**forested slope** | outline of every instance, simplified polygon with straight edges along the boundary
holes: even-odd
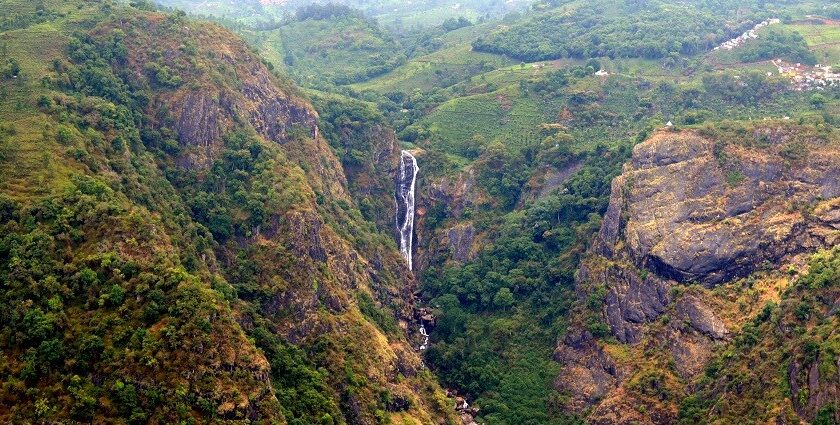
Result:
[[[840,90],[813,82],[817,63],[838,65],[836,5],[825,0],[735,1],[549,1],[496,21],[452,19],[434,27],[393,30],[356,10],[334,4],[314,6],[278,20],[255,2],[179,2],[207,14],[242,12],[222,21],[251,43],[250,47],[226,30],[179,13],[156,13],[148,1],[129,8],[102,1],[0,1],[0,92],[0,281],[2,285],[0,422],[154,422],[400,423],[573,424],[584,423],[837,423],[837,260]],[[401,148],[411,151],[419,161],[413,278],[394,244],[394,180]],[[781,20],[734,50],[710,49],[770,16]],[[458,419],[436,381],[470,403]],[[419,320],[431,335],[421,362]],[[461,16],[442,2],[434,13]],[[367,8],[393,6],[391,1],[362,3]],[[792,62],[786,71],[769,60]]]
[[[342,167],[319,133],[317,114],[291,83],[274,74],[237,37],[215,25],[191,22],[181,14],[165,14],[125,8],[106,2],[27,2],[2,1],[0,8],[21,17],[3,31],[3,61],[16,68],[2,79],[2,141],[0,149],[3,236],[0,240],[3,327],[0,336],[2,387],[0,421],[53,421],[205,422],[216,419],[276,423],[375,423],[388,420],[422,423],[445,422],[452,409],[406,338],[407,321],[412,318],[413,281],[390,237],[362,218],[348,192]]]

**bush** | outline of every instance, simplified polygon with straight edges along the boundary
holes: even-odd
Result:
[[[739,170],[732,170],[727,172],[726,179],[728,186],[733,188],[739,185],[745,178],[744,174]]]
[[[165,65],[162,65],[155,62],[149,62],[145,64],[144,68],[152,82],[159,86],[172,89],[181,86],[182,80],[180,76],[173,73],[171,69]]]
[[[72,144],[74,138],[72,130],[68,127],[64,125],[60,125],[56,133],[56,140],[61,144],[67,146]]]
[[[393,336],[401,335],[401,331],[393,313],[386,308],[378,307],[370,295],[365,292],[358,292],[357,299],[361,312],[365,317],[377,325],[385,334]]]
[[[6,62],[0,69],[0,74],[3,78],[7,79],[11,79],[16,78],[20,75],[21,69],[19,62],[16,59],[10,58],[6,60]]]

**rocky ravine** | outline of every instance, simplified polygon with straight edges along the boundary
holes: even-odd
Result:
[[[566,398],[566,410],[587,414],[592,423],[674,423],[681,391],[703,370],[715,346],[726,343],[748,317],[748,309],[735,306],[734,296],[726,297],[709,290],[760,270],[778,270],[784,265],[801,263],[801,256],[837,244],[840,226],[840,147],[805,129],[780,125],[753,129],[744,139],[724,144],[698,132],[659,132],[635,147],[632,159],[613,183],[609,207],[593,246],[577,274],[577,292],[582,304],[577,311],[578,322],[556,349],[554,358],[564,366],[554,385]],[[610,334],[619,343],[597,338],[598,331]]]

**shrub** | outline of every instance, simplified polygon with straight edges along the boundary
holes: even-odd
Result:
[[[182,80],[180,76],[173,73],[173,72],[168,66],[159,64],[151,61],[144,66],[144,68],[152,82],[162,87],[169,88],[176,88],[180,86],[182,82]]]
[[[9,58],[6,62],[0,69],[0,74],[3,78],[10,79],[16,78],[20,75],[21,69],[19,62],[15,59]]]
[[[727,171],[726,180],[729,187],[735,187],[739,185],[745,178],[744,174],[739,170],[732,170],[728,172]]]

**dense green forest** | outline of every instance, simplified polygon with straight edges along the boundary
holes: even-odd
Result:
[[[746,62],[755,62],[780,58],[793,63],[803,63],[812,65],[818,62],[816,57],[810,52],[804,39],[799,33],[793,33],[787,34],[776,31],[768,31],[766,36],[744,50],[741,54],[742,60]]]
[[[654,2],[635,3],[625,2],[620,3],[594,1],[586,2],[581,8],[573,4],[541,13],[532,18],[477,40],[472,45],[476,50],[509,55],[525,61],[534,61],[570,57],[574,58],[609,57],[658,59],[673,55],[691,55],[711,49],[716,44],[737,33],[740,28],[727,25],[727,16],[692,6],[683,6]]]
[[[404,2],[385,0],[336,3],[172,0],[154,2],[0,0],[0,102],[0,381],[0,422],[379,424],[513,424],[644,423],[734,423],[750,418],[763,422],[831,424],[840,420],[837,392],[838,322],[837,196],[831,184],[840,136],[840,83],[832,85],[826,65],[840,71],[840,9],[830,1],[539,1],[532,4],[489,0]],[[645,244],[644,208],[622,210],[613,224],[609,211],[636,202],[634,189],[653,199],[683,177],[684,157],[702,149],[682,146],[695,138],[709,142],[708,180],[691,190],[720,200],[716,208],[697,212],[678,202],[651,210],[653,224],[676,209],[685,221],[756,235],[740,227],[765,198],[781,174],[803,170],[787,191],[823,184],[819,197],[762,211],[769,227],[786,245],[783,256],[734,261],[748,271],[706,286],[703,273],[682,281],[655,256],[627,253]],[[410,151],[418,161],[413,272],[408,270],[394,238],[394,186],[401,149]],[[772,17],[781,20],[730,50],[714,48]],[[697,316],[726,328],[725,336],[710,338],[691,330]],[[635,342],[616,330],[619,316],[645,335]],[[644,181],[658,160],[673,168],[667,179]],[[813,220],[824,226],[785,240],[786,229],[803,229]],[[613,246],[603,243],[612,226],[622,227]],[[455,410],[456,397],[464,397],[473,408]],[[825,165],[822,176],[807,167]]]

